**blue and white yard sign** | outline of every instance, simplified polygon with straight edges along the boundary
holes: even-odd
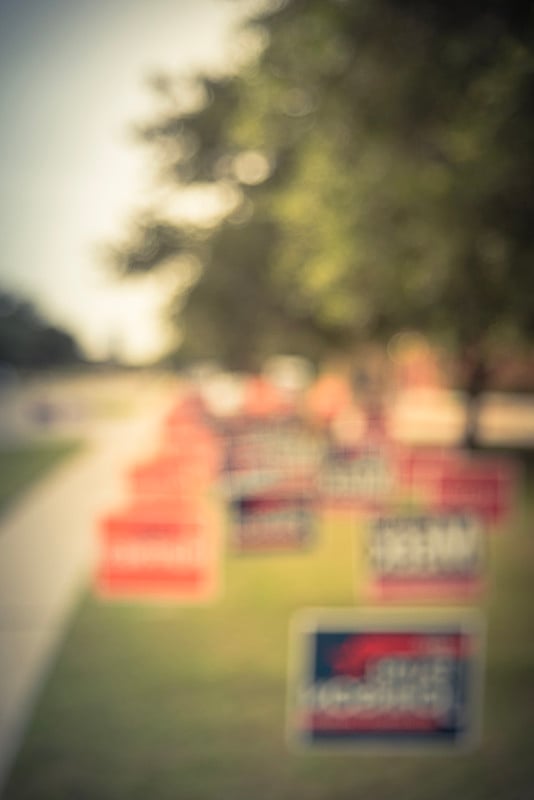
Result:
[[[476,742],[479,728],[483,635],[480,617],[459,612],[457,617],[411,617],[363,615],[353,611],[325,610],[300,614],[292,629],[293,660],[291,666],[288,724],[291,740],[307,746],[394,748],[403,749],[431,745],[459,747]]]

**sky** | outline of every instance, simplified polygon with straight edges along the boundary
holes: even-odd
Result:
[[[147,76],[161,70],[189,76],[197,71],[222,70],[234,57],[239,44],[237,29],[244,13],[244,5],[236,0],[0,0],[0,145],[1,149],[0,214],[2,249],[0,256],[0,288],[19,292],[36,303],[53,323],[65,326],[75,334],[91,359],[115,354],[132,363],[148,361],[164,352],[173,341],[160,313],[169,297],[169,285],[154,278],[116,281],[100,256],[104,244],[123,239],[134,209],[142,207],[151,189],[150,151],[132,142],[131,125],[149,117],[154,100],[147,86]]]

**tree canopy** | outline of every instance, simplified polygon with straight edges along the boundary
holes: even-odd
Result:
[[[405,327],[415,328],[459,348],[484,348],[504,339],[517,343],[528,341],[534,330],[533,214],[534,210],[534,29],[530,3],[483,0],[468,3],[427,0],[291,0],[276,3],[247,24],[261,35],[258,56],[233,76],[197,78],[199,102],[192,110],[180,102],[180,84],[168,75],[152,83],[160,102],[152,118],[137,130],[161,166],[160,181],[178,192],[194,186],[224,188],[229,199],[226,210],[210,226],[181,222],[156,212],[138,221],[135,235],[112,250],[116,266],[124,274],[153,270],[185,255],[194,256],[201,269],[176,301],[176,318],[184,332],[183,352],[193,357],[217,357],[233,367],[254,366],[271,353],[293,351],[317,357],[329,349],[349,349],[361,341],[386,338]]]
[[[79,346],[71,334],[59,327],[50,324],[32,304],[4,291],[0,291],[0,364],[17,367],[32,368],[51,367],[81,363],[83,359]]]

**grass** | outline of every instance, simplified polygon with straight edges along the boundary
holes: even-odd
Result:
[[[305,555],[226,557],[225,592],[219,603],[207,608],[114,604],[106,604],[86,593],[38,706],[5,794],[5,800],[236,800],[445,800],[522,800],[534,794],[534,643],[531,608],[534,597],[534,506],[525,493],[524,513],[510,528],[491,538],[491,587],[485,607],[489,623],[483,742],[470,754],[387,756],[295,754],[287,749],[284,739],[288,621],[295,610],[306,606],[355,605],[351,552],[353,529],[349,522],[327,518],[322,521],[317,547]]]
[[[21,446],[5,448],[0,448],[0,514],[9,507],[11,503],[17,499],[35,482],[64,459],[78,451],[81,445],[79,441],[66,440],[27,444]]]

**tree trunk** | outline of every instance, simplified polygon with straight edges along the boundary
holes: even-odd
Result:
[[[463,446],[471,451],[477,449],[481,446],[480,439],[480,414],[483,395],[488,385],[489,374],[485,358],[479,351],[474,353],[468,353],[465,364],[466,370],[466,382],[465,386],[466,392],[465,425],[463,439]]]

